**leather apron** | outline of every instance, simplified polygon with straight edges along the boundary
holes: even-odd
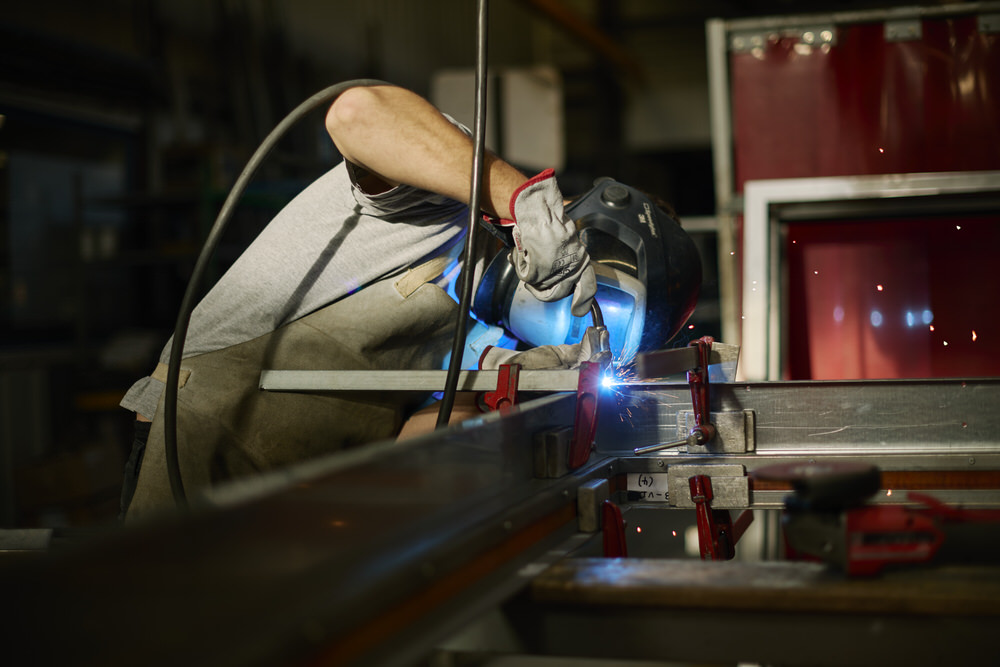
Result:
[[[258,389],[261,369],[301,370],[334,369],[352,370],[441,369],[450,351],[458,305],[439,287],[427,282],[436,267],[423,265],[396,277],[379,281],[324,308],[258,338],[220,350],[187,358],[182,363],[177,412],[178,452],[182,480],[189,498],[203,488],[343,449],[396,436],[408,414],[426,400],[429,394],[417,392],[293,393],[266,392]],[[170,509],[174,506],[166,468],[162,400],[154,418],[127,519],[130,523]]]

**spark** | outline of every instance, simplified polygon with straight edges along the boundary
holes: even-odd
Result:
[[[636,532],[639,533],[643,532],[642,531],[641,525],[636,527]]]
[[[960,225],[956,225],[956,230],[961,230],[961,226]]]
[[[876,287],[877,291],[881,292],[885,289],[884,288],[882,284],[878,284]]]
[[[972,330],[972,340],[974,343],[977,339],[978,338],[977,333],[975,330]]]
[[[884,154],[884,148],[880,147],[878,149],[879,153]]]
[[[672,531],[672,536],[675,537],[677,536],[677,531],[675,530]]]
[[[933,332],[934,330],[935,332],[935,327],[932,325],[929,326],[929,331]]]
[[[947,341],[943,341],[943,345],[946,346],[950,345],[949,344]]]
[[[695,327],[694,323],[687,326],[689,330],[693,330]]]
[[[814,275],[818,275],[819,271],[818,270],[814,270]]]
[[[888,489],[886,493],[886,495],[887,497],[892,495],[892,489]]]

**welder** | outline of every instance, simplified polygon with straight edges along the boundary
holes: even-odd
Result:
[[[412,392],[365,392],[360,395],[275,393],[258,391],[261,369],[413,370],[442,368],[447,362],[458,306],[452,295],[458,269],[475,271],[477,279],[499,244],[493,236],[481,234],[476,267],[458,267],[465,232],[473,154],[470,132],[414,93],[398,87],[383,85],[349,88],[331,104],[325,118],[327,131],[344,159],[285,206],[193,310],[185,343],[177,394],[178,459],[185,486],[194,491],[342,449],[395,436],[404,421],[428,397]],[[485,155],[481,207],[499,236],[510,244],[500,263],[522,293],[539,303],[557,304],[567,318],[582,321],[601,285],[616,282],[594,264],[550,169],[530,179],[496,155]],[[122,497],[122,518],[143,519],[174,506],[164,453],[163,395],[171,346],[168,342],[153,373],[135,383],[120,404],[136,414],[135,440],[126,466]],[[588,358],[608,342],[586,326],[571,340],[521,340],[542,348],[505,353],[503,347],[519,343],[502,316],[470,333],[470,366],[493,367],[513,359],[527,368],[572,368]],[[691,275],[684,275],[684,301],[670,317],[685,320],[698,290]],[[490,266],[490,286],[500,270]]]

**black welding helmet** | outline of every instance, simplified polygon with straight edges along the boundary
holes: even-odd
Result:
[[[594,268],[597,281],[597,299],[608,331],[613,354],[618,365],[628,364],[637,352],[662,349],[690,317],[698,298],[702,275],[701,261],[694,243],[677,221],[640,191],[608,178],[598,180],[590,191],[567,205],[566,214],[575,221]],[[488,267],[477,291],[473,306],[474,315],[484,322],[501,325],[519,339],[533,346],[578,342],[591,322],[590,316],[575,317],[570,313],[571,297],[554,302],[543,302],[534,297],[518,280],[506,251],[499,254]]]

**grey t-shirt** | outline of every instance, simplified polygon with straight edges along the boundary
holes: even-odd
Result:
[[[329,304],[375,280],[391,276],[443,252],[464,236],[467,206],[461,202],[403,185],[377,195],[368,195],[353,184],[344,161],[309,186],[276,215],[242,255],[194,309],[184,347],[184,358],[210,352],[257,338]],[[154,416],[164,384],[150,376],[135,382],[120,404],[150,419]],[[168,362],[171,345],[169,341],[161,353],[160,362]]]

